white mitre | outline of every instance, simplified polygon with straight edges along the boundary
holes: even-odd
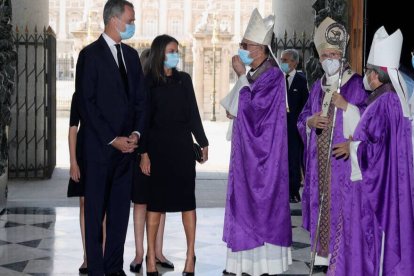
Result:
[[[322,50],[328,49],[332,49],[337,50],[342,52],[342,50],[341,46],[337,44],[333,44],[329,43],[326,36],[330,37],[335,35],[334,30],[335,32],[335,28],[331,30],[331,32],[327,34],[326,33],[327,29],[331,27],[331,25],[338,23],[330,17],[326,17],[315,30],[314,37],[314,43],[316,48],[319,55],[320,57]],[[343,35],[343,31],[338,34]],[[350,39],[348,35],[347,40]]]
[[[263,19],[256,7],[252,13],[248,24],[243,37],[244,38],[253,42],[264,45],[270,45],[272,40],[274,21],[274,16],[270,15]]]
[[[403,35],[399,29],[395,31],[392,35],[388,35],[387,31],[385,29],[383,25],[375,32],[371,46],[367,62],[369,64],[381,67],[393,68],[398,69],[399,67],[402,45],[403,41]]]
[[[405,82],[398,70],[399,66],[403,40],[403,36],[399,28],[393,34],[389,35],[383,25],[375,32],[368,57],[367,64],[387,68],[387,72],[396,91],[399,97],[405,117],[409,117],[409,113],[407,93],[407,87]]]

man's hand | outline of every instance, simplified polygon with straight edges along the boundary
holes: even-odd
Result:
[[[113,147],[117,149],[123,153],[132,153],[138,146],[134,143],[134,139],[131,139],[127,137],[117,137],[111,144]]]
[[[328,127],[329,121],[328,117],[321,116],[322,112],[322,111],[316,113],[307,120],[307,125],[311,128],[327,129]]]
[[[141,168],[142,173],[148,176],[150,176],[150,169],[151,165],[149,157],[147,153],[143,153],[145,154],[141,154],[140,168]]]
[[[233,119],[236,117],[231,114],[226,110],[226,115],[228,119]]]
[[[333,146],[333,150],[332,152],[333,156],[337,159],[342,159],[346,160],[349,158],[350,154],[350,140],[347,141],[342,143],[339,143]]]
[[[338,92],[334,92],[332,96],[332,103],[338,108],[343,109],[341,110],[346,111],[347,109],[348,102],[344,99],[342,95],[337,93]]]
[[[234,70],[239,77],[246,74],[246,69],[244,63],[243,63],[238,55],[234,55],[232,58],[232,65]]]
[[[201,164],[205,163],[208,159],[208,146],[207,146],[203,148],[202,149],[202,161],[199,163]]]
[[[138,145],[139,139],[140,138],[138,134],[135,132],[134,132],[128,137],[132,142],[133,144]]]

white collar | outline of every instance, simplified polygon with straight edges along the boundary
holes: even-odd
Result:
[[[104,39],[108,45],[110,47],[111,47],[117,44],[109,35],[104,32],[103,31],[102,35]]]
[[[294,69],[290,72],[286,74],[289,75],[289,79],[291,77],[294,77],[297,71],[298,70]]]

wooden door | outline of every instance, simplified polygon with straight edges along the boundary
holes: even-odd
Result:
[[[364,50],[364,43],[363,39],[364,31],[364,0],[349,0],[348,7],[349,8],[348,13],[349,30],[350,34],[350,39],[348,47],[348,59],[350,63],[353,70],[361,74],[363,70]]]

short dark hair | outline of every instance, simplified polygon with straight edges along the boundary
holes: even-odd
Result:
[[[382,70],[381,67],[369,64],[367,64],[366,68],[371,70],[378,74],[378,80],[382,83],[387,83],[391,82],[389,75],[386,71]]]
[[[103,16],[104,24],[107,25],[112,17],[122,15],[125,9],[125,5],[129,6],[132,8],[134,8],[133,4],[130,2],[126,0],[108,0],[105,5],[104,7]]]
[[[153,79],[157,82],[165,80],[164,65],[165,56],[165,52],[166,48],[169,43],[174,42],[179,46],[179,43],[174,37],[164,34],[156,37],[153,41],[151,45],[149,57],[149,64],[148,73],[152,75]]]

